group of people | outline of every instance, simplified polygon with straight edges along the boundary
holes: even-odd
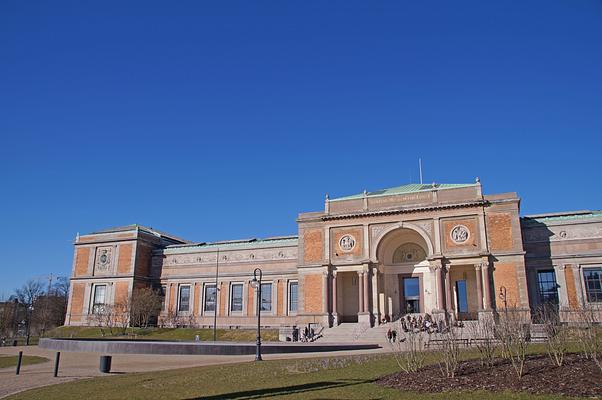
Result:
[[[424,332],[429,334],[440,333],[444,333],[449,329],[444,320],[436,321],[432,319],[431,315],[427,313],[423,316],[418,314],[418,316],[409,314],[399,319],[400,329],[404,332],[411,332],[415,333]],[[397,342],[397,331],[390,327],[387,332],[387,338],[389,342]]]
[[[302,330],[298,327],[293,327],[292,341],[308,342],[312,342],[317,339],[314,328],[307,324]]]

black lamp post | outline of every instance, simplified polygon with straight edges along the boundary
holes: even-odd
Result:
[[[257,325],[256,348],[256,356],[255,361],[262,361],[261,352],[261,337],[260,326],[261,304],[261,293],[262,271],[260,268],[255,268],[253,275],[253,279],[251,282],[251,286],[256,289],[257,293]],[[259,280],[257,277],[259,274]]]

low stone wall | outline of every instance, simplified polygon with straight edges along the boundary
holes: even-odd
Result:
[[[39,343],[40,347],[50,350],[72,352],[92,352],[106,354],[150,354],[193,355],[255,355],[256,347],[255,343],[227,342],[182,342],[160,341],[126,340],[121,340],[42,338]],[[284,343],[271,342],[262,344],[261,349],[263,354],[300,353],[325,352],[376,349],[380,348],[378,344],[314,343]]]

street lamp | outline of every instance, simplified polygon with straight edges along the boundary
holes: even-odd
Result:
[[[255,361],[262,361],[261,352],[261,337],[260,326],[261,304],[261,293],[262,271],[260,268],[255,268],[253,275],[253,279],[251,282],[251,286],[256,289],[257,293],[257,325],[256,348],[256,356]],[[259,280],[257,277],[259,274]]]

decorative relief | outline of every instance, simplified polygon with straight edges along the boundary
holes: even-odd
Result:
[[[343,236],[342,236],[340,240],[339,241],[339,246],[343,251],[347,252],[352,251],[356,244],[356,242],[355,238],[351,235],[347,234]]]
[[[433,236],[433,224],[432,220],[423,220],[421,221],[411,221],[411,223],[416,225],[418,226],[427,232],[430,238],[434,237]]]
[[[389,223],[391,224],[384,224],[372,225],[370,226],[371,230],[371,234],[372,242],[376,242],[378,238],[382,235],[384,231],[388,229],[395,224]]]
[[[576,239],[602,238],[602,226],[594,225],[578,226],[567,226],[545,227],[532,228],[523,230],[523,235],[525,242],[539,242],[556,241]]]
[[[409,263],[407,262],[417,263],[422,261],[426,259],[426,253],[424,249],[418,245],[414,243],[407,243],[398,247],[395,251],[393,255],[393,263]]]
[[[261,250],[250,253],[247,251],[232,251],[227,254],[220,254],[220,263],[252,262],[278,260],[297,259],[297,248],[296,248],[278,249],[273,249]],[[205,253],[201,255],[195,254],[186,254],[166,255],[165,260],[165,265],[195,265],[204,264],[215,265],[217,258],[217,253]]]
[[[113,247],[101,247],[97,248],[95,264],[95,273],[105,273],[110,271],[112,267],[113,251]]]
[[[450,232],[450,237],[454,243],[459,244],[465,243],[470,237],[470,232],[469,230],[466,226],[462,225],[455,225]]]

